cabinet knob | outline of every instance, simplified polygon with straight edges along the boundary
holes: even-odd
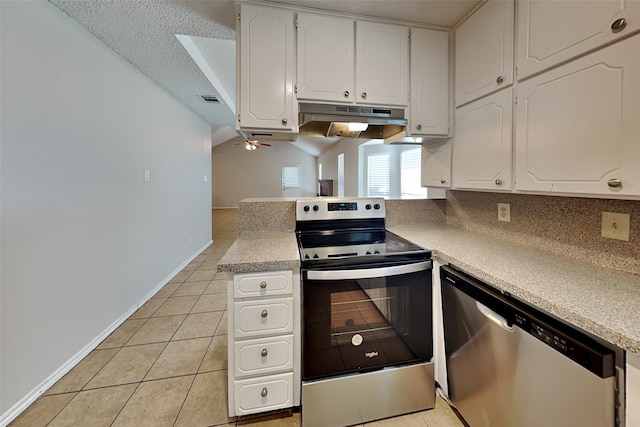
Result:
[[[344,97],[347,98],[349,97],[350,93],[349,91],[344,91]]]
[[[268,354],[268,350],[265,348],[263,348],[260,353],[262,357],[266,357]]]
[[[503,83],[504,79],[504,77],[502,76],[498,76],[496,80],[497,83],[499,84]]]
[[[611,24],[611,29],[613,33],[616,33],[621,31],[626,28],[627,23],[625,18],[620,18],[616,20]]]
[[[420,124],[419,123],[416,127],[417,130],[421,130],[422,129],[422,125]]]
[[[259,286],[260,286],[261,289],[266,289],[267,285],[266,281],[262,281]]]
[[[365,92],[363,92],[361,96],[363,98],[361,99],[366,99],[367,97],[367,93]]]
[[[496,179],[495,182],[496,185],[499,186],[503,184],[502,180],[500,179]]]
[[[446,184],[446,180],[445,179],[441,179],[440,182],[442,184]]]
[[[262,398],[263,397],[267,397],[268,393],[268,391],[266,387],[263,387],[260,394]]]
[[[283,126],[287,125],[288,121],[286,118],[283,118],[281,121]]]
[[[619,179],[610,179],[607,184],[608,184],[609,187],[613,188],[617,188],[622,187],[622,181]]]
[[[268,315],[268,314],[267,310],[262,310],[261,315],[262,318],[266,318]]]

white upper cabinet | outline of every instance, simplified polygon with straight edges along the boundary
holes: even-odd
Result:
[[[449,97],[448,32],[427,29],[411,28],[411,96],[409,118],[409,134],[414,135],[441,135],[445,136],[449,134]]]
[[[640,34],[526,80],[518,85],[517,101],[516,168],[516,190],[575,193],[602,195],[640,195],[640,101]]]
[[[356,25],[356,97],[355,102],[365,104],[392,105],[407,106],[409,97],[408,85],[409,81],[409,27],[392,24],[358,21]]]
[[[295,49],[294,44],[294,13],[288,10],[258,6],[251,4],[241,4],[239,22],[239,47],[237,70],[239,75],[238,82],[239,115],[237,127],[241,129],[269,129],[285,131],[297,131],[297,110],[294,106],[295,99],[294,92]]]
[[[640,1],[602,0],[554,1],[529,0],[519,0],[518,5],[518,78],[522,79],[533,74],[573,58],[616,39],[630,34],[640,28]]]
[[[512,95],[512,88],[508,88],[456,109],[456,126],[453,150],[452,173],[453,187],[465,189],[511,190],[511,163]]]
[[[513,1],[495,0],[489,0],[458,27],[455,32],[455,106],[461,105],[513,84],[514,5]]]
[[[441,187],[446,188],[451,187],[451,150],[452,142],[449,138],[448,140],[422,145],[421,184],[424,187]]]
[[[298,34],[297,55],[298,72],[297,95],[298,99],[303,99],[346,102],[353,102],[355,98],[355,52],[354,48],[355,40],[354,31],[355,23],[352,19],[348,19],[325,15],[305,13],[298,13],[297,36]]]

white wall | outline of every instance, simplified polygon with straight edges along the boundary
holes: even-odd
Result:
[[[1,7],[1,218],[0,413],[5,415],[23,400],[38,393],[40,387],[104,333],[211,240],[210,184],[204,182],[204,174],[210,174],[210,126],[48,2],[2,2]],[[151,170],[151,182],[143,183],[143,169]]]
[[[344,166],[345,170],[344,197],[357,197],[359,194],[358,182],[359,166],[359,152],[358,148],[360,143],[367,142],[348,138],[344,138],[328,150],[318,157],[318,163],[323,163],[323,179],[334,179],[334,196],[338,194],[337,188],[338,183],[337,164],[338,155],[344,152]]]
[[[315,197],[318,191],[316,157],[307,153],[287,142],[270,142],[272,147],[264,147],[248,152],[241,143],[230,141],[214,147],[212,151],[213,201],[213,208],[237,207],[239,201],[246,198],[263,197],[282,197],[281,173],[282,165],[287,163],[300,164],[301,182],[301,197]]]

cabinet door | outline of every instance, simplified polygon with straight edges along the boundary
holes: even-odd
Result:
[[[239,24],[240,32],[240,48],[238,57],[239,89],[239,105],[238,124],[239,128],[249,128],[297,131],[297,108],[294,108],[294,14],[290,11],[247,4],[242,4]]]
[[[297,51],[298,55],[297,62],[298,66],[297,95],[298,99],[304,99],[345,102],[353,102],[355,98],[354,89],[355,60],[354,47],[354,20],[307,13],[298,13],[298,24],[297,28],[298,40]]]
[[[620,37],[625,36],[640,28],[640,1],[581,0],[577,1],[557,1],[521,0],[518,4],[518,78],[521,79],[565,61]]]
[[[514,27],[514,6],[513,1],[489,0],[457,28],[455,32],[455,57],[456,61],[455,76],[455,99],[456,107],[510,85],[513,81],[513,49]]]
[[[640,48],[640,34],[525,81],[518,85],[517,103],[516,166],[516,189],[525,190],[614,195],[640,195],[640,145],[637,140],[640,133]]]
[[[422,146],[422,158],[421,173],[422,177],[421,184],[424,187],[443,187],[447,188],[451,186],[451,139]]]
[[[410,135],[448,135],[449,131],[448,41],[448,33],[443,31],[411,28],[411,90],[409,130]]]
[[[360,103],[384,105],[408,105],[409,59],[409,27],[391,24],[368,22],[356,22],[356,102]]]
[[[512,89],[508,88],[457,109],[456,114],[456,127],[453,151],[452,174],[453,186],[459,188],[497,190],[509,190],[511,186],[511,148],[512,116]]]

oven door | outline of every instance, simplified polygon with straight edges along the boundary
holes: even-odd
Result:
[[[319,270],[303,270],[303,349],[302,377],[306,381],[356,372],[365,372],[392,366],[398,366],[432,360],[433,353],[432,322],[432,261],[423,261],[408,264],[377,266],[370,268]]]

